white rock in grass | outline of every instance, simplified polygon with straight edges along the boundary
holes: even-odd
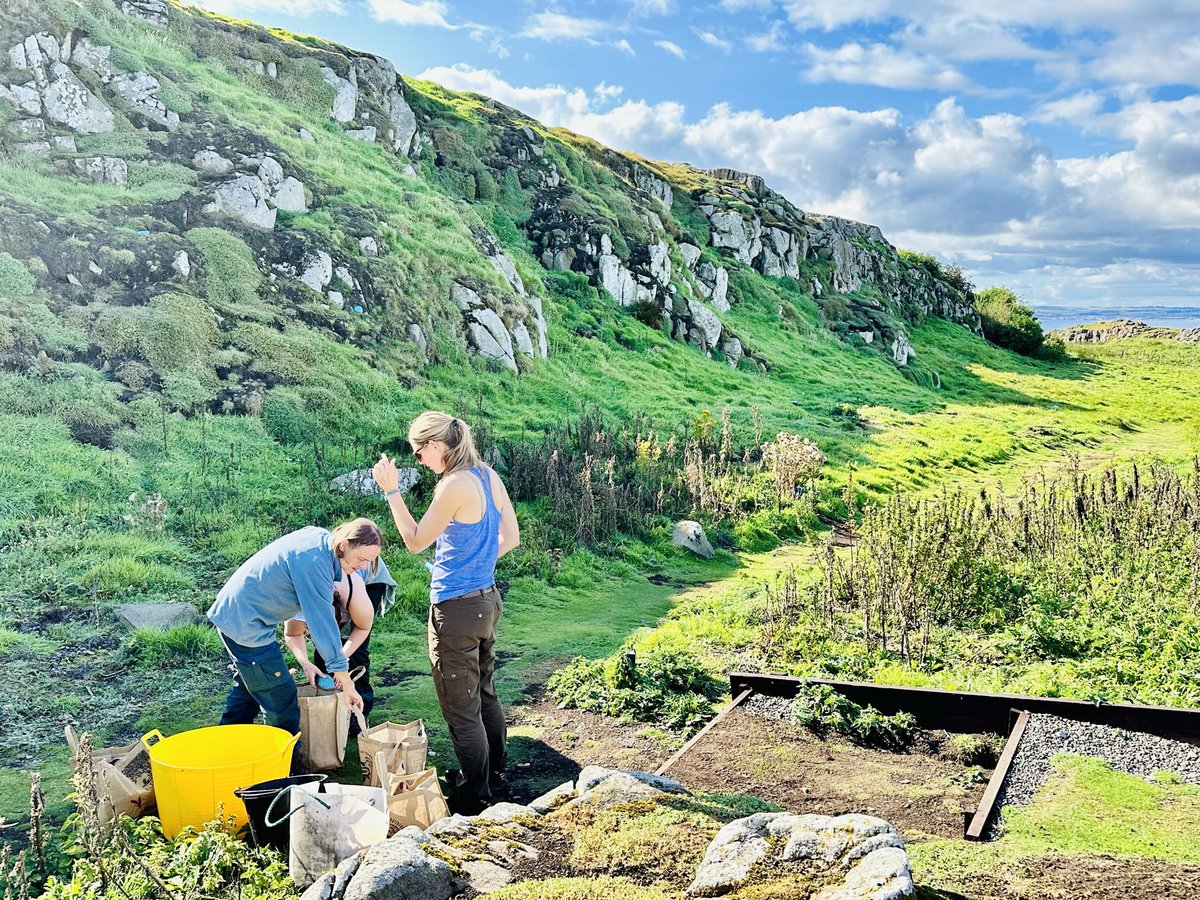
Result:
[[[671,541],[673,545],[684,547],[704,558],[712,558],[715,552],[709,541],[701,524],[692,520],[684,520],[677,523],[674,528]]]

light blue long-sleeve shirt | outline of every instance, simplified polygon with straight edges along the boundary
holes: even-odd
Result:
[[[264,646],[276,640],[276,626],[302,612],[315,645],[325,661],[327,672],[346,671],[348,666],[332,604],[334,582],[342,577],[341,566],[333,551],[330,531],[310,525],[282,536],[257,552],[239,567],[222,588],[207,614],[210,621],[234,642],[250,647]]]

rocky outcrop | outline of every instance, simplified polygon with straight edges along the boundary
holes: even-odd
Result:
[[[128,108],[148,121],[172,132],[178,127],[180,119],[178,114],[168,109],[156,95],[161,86],[157,78],[144,71],[114,75],[111,81],[111,86]]]
[[[165,0],[120,0],[120,7],[122,12],[128,15],[140,18],[155,25],[164,26],[168,25],[168,5]]]
[[[656,873],[666,895],[698,897],[740,896],[744,888],[757,897],[793,896],[800,884],[814,900],[902,900],[913,896],[914,889],[904,845],[896,830],[884,820],[864,815],[829,816],[763,812],[717,826],[680,782],[648,773],[594,766],[585,767],[574,782],[568,781],[525,805],[500,802],[476,816],[450,815],[425,828],[405,827],[388,839],[350,857],[308,889],[300,900],[385,900],[389,898],[444,900],[461,893],[478,897],[512,884],[520,896],[554,896],[531,870],[553,873],[579,864],[567,860],[580,828],[595,828],[595,822],[622,834],[614,834],[633,856],[638,852],[629,835],[646,832],[646,817],[671,809],[675,820],[687,808],[688,828],[712,828],[717,834],[690,867],[674,865]]]
[[[1187,343],[1200,343],[1200,328],[1179,329],[1152,326],[1136,320],[1121,319],[1108,322],[1074,326],[1049,332],[1068,343],[1105,343],[1110,341],[1128,338],[1143,338],[1176,340]]]
[[[804,879],[812,885],[812,900],[850,900],[855,897],[876,900],[900,900],[916,895],[903,842],[894,827],[882,819],[861,815],[828,816],[781,813],[762,813],[736,820],[723,827],[706,850],[704,859],[687,893],[692,897],[713,897],[731,893],[752,880],[769,884],[790,875],[792,883]]]
[[[204,212],[214,216],[228,217],[247,227],[268,230],[275,228],[277,210],[300,212],[308,207],[303,183],[293,176],[285,176],[282,165],[272,156],[240,156],[237,164],[210,148],[195,153],[192,158],[192,164],[202,175],[211,176],[233,175],[216,185],[212,201],[203,207]]]

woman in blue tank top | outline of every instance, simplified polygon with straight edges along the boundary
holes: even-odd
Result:
[[[441,412],[424,412],[409,427],[409,443],[418,462],[440,475],[433,501],[419,523],[411,515],[399,490],[397,468],[385,453],[373,469],[375,481],[384,492],[402,540],[411,552],[418,553],[434,543],[428,634],[430,664],[439,701],[460,766],[459,772],[450,779],[453,811],[474,814],[492,803],[493,793],[502,787],[506,756],[506,723],[493,685],[495,628],[503,612],[502,599],[494,584],[496,560],[519,545],[519,526],[505,487],[494,471],[480,460],[467,423]]]

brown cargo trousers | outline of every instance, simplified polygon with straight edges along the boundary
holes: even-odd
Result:
[[[490,778],[498,777],[505,767],[507,730],[504,713],[494,688],[493,677],[495,662],[494,646],[496,626],[503,614],[503,601],[495,586],[431,604],[428,627],[428,646],[432,673],[439,702],[462,773],[459,784],[460,791],[484,803],[491,801]]]

